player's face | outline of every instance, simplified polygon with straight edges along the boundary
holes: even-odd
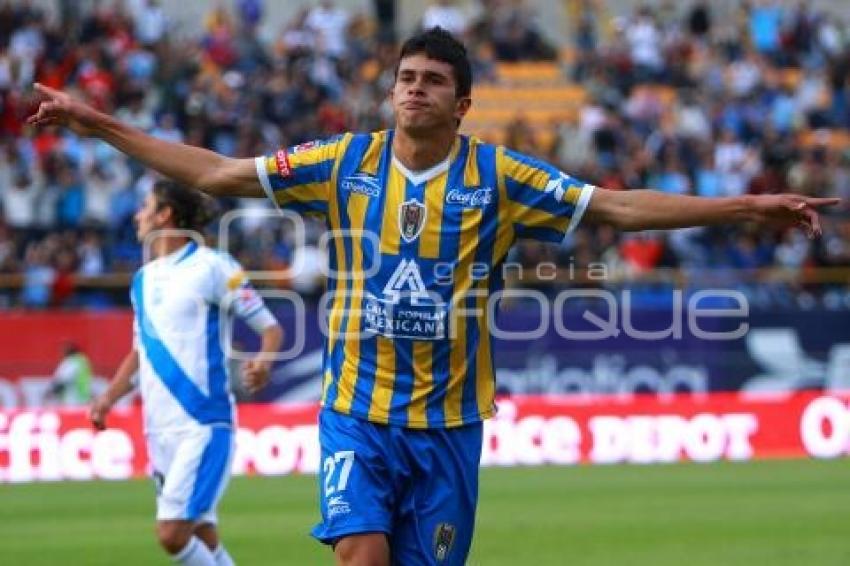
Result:
[[[415,54],[401,60],[395,82],[390,94],[397,127],[412,133],[423,133],[448,127],[456,130],[458,121],[467,113],[471,102],[469,97],[456,97],[456,83],[452,67],[447,63],[431,59],[423,54]]]
[[[136,213],[134,218],[136,223],[137,231],[137,238],[141,243],[152,231],[160,229],[164,226],[164,222],[166,214],[162,207],[160,207],[153,193],[149,193],[145,198],[141,206]]]

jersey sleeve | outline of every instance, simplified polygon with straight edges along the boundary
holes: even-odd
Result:
[[[266,306],[260,294],[255,290],[239,264],[228,254],[217,254],[214,263],[208,300],[212,303],[220,305],[226,305],[231,313],[245,321],[252,329],[259,333],[278,322]]]
[[[559,242],[578,225],[586,209],[595,187],[580,181],[541,160],[500,147],[497,156],[497,165],[500,182],[504,183],[509,217],[513,224],[517,237],[552,242]]]
[[[341,151],[343,137],[339,136],[325,140],[311,142],[288,148],[283,148],[270,155],[260,156],[255,159],[258,178],[266,194],[278,207],[302,214],[327,215],[328,207],[328,200],[333,192],[330,188],[334,166]]]

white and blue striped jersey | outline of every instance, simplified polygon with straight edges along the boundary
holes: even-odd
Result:
[[[236,314],[259,333],[275,323],[275,319],[247,279],[238,263],[229,255],[191,242],[174,252],[152,261],[140,268],[134,277],[131,290],[131,299],[134,311],[134,338],[139,357],[139,386],[142,397],[145,431],[150,432],[185,429],[199,425],[232,425],[234,421],[234,405],[229,383],[225,345],[222,341],[222,326],[231,322],[229,318]]]

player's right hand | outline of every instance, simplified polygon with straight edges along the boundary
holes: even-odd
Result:
[[[271,362],[263,359],[259,356],[257,358],[248,361],[244,364],[242,374],[242,384],[249,393],[254,394],[263,388],[269,382],[271,367]]]
[[[99,115],[98,111],[84,103],[75,99],[67,93],[46,86],[36,82],[33,87],[42,100],[41,100],[35,113],[27,118],[27,123],[36,126],[42,126],[57,125],[69,128],[80,136],[88,137],[94,135]]]
[[[106,427],[106,418],[111,408],[111,403],[102,395],[95,398],[90,407],[89,414],[89,419],[96,430],[104,430]]]

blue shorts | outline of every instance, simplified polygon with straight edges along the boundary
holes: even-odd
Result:
[[[377,424],[324,409],[318,417],[322,461],[319,475],[322,522],[313,529],[312,534],[323,543],[331,544],[347,535],[380,532],[387,533],[394,565],[461,565],[465,563],[472,539],[478,490],[478,473],[482,444],[482,424],[478,423],[457,428],[420,430]]]

